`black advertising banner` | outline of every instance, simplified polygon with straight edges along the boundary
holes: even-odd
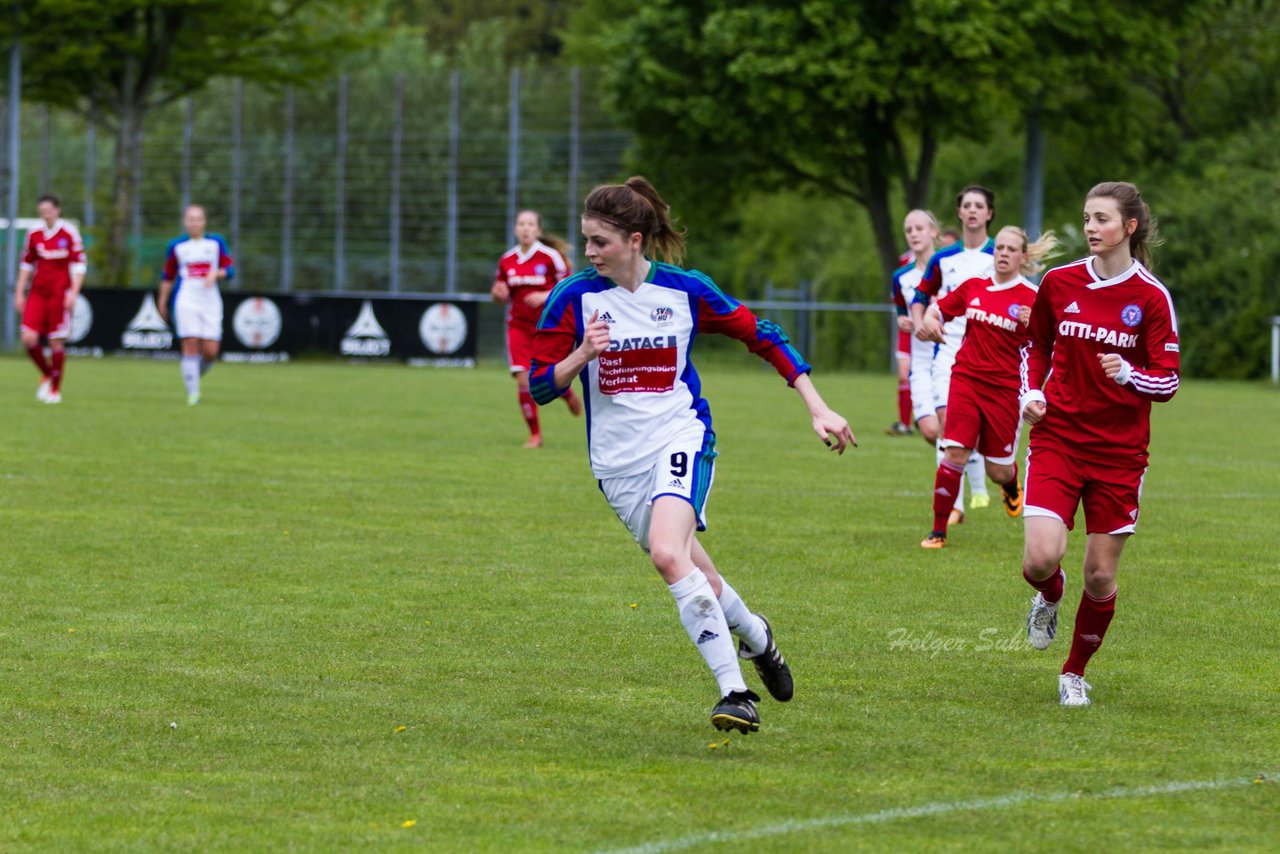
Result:
[[[399,360],[417,366],[473,367],[476,353],[477,308],[474,302],[422,297],[369,297],[287,293],[259,293],[232,291],[223,293],[223,358],[229,361],[280,362],[304,353],[327,353],[343,358],[365,361]],[[175,358],[178,344],[170,324],[160,315],[153,292],[134,289],[94,289],[83,292],[75,307],[68,345],[73,355],[129,354],[157,358]]]

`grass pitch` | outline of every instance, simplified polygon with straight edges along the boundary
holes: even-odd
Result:
[[[1268,777],[1280,771],[1280,596],[1276,536],[1280,507],[1280,393],[1267,385],[1188,383],[1172,403],[1158,406],[1141,525],[1122,563],[1117,617],[1089,672],[1095,706],[1059,709],[1055,686],[1080,590],[1081,537],[1073,534],[1061,637],[1043,654],[1021,642],[1030,592],[1019,576],[1021,529],[996,507],[974,513],[940,553],[917,548],[929,528],[933,454],[918,439],[886,438],[894,387],[890,376],[817,375],[820,390],[853,424],[862,447],[838,459],[817,443],[796,395],[746,355],[704,371],[721,450],[705,545],[751,607],[768,614],[797,678],[794,702],[762,702],[762,732],[725,741],[707,723],[715,686],[679,625],[669,595],[598,493],[586,464],[583,426],[558,405],[543,411],[547,449],[526,452],[512,384],[498,365],[457,373],[336,364],[220,365],[205,381],[205,403],[188,409],[175,363],[72,360],[62,407],[37,405],[33,369],[18,359],[0,359],[0,609],[0,850],[425,848],[432,850],[789,850],[1263,848],[1276,845],[1280,790]]]

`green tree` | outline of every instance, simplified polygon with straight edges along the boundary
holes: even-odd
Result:
[[[125,282],[127,220],[138,189],[138,154],[146,118],[151,112],[195,92],[216,76],[236,76],[259,82],[306,84],[320,76],[329,76],[335,60],[363,43],[336,15],[341,4],[327,0],[33,0],[17,7],[17,15],[0,20],[0,38],[21,43],[24,54],[24,96],[29,100],[67,107],[104,123],[114,135],[114,179],[108,225],[105,283]]]

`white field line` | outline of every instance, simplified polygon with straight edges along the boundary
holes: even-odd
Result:
[[[1242,786],[1255,782],[1259,777],[1220,780],[1175,782],[1150,786],[1117,788],[1096,793],[1066,792],[1042,794],[1022,792],[1002,796],[962,801],[928,803],[919,806],[892,808],[870,813],[836,815],[831,817],[786,821],[750,829],[715,831],[623,848],[603,849],[610,854],[656,854],[718,843],[737,843],[749,840],[781,836],[830,828],[881,824],[895,821],[961,812],[978,812],[1028,804],[1051,804],[1072,801],[1142,798],[1196,791],[1217,790]],[[1274,781],[1276,774],[1266,773],[1260,777]]]

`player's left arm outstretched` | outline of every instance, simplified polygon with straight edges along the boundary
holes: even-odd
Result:
[[[846,419],[830,408],[818,392],[810,377],[811,368],[794,348],[781,328],[771,321],[758,318],[743,305],[734,303],[715,290],[703,297],[699,313],[699,325],[705,331],[717,332],[741,340],[750,351],[771,364],[777,371],[800,395],[810,413],[813,430],[829,448],[841,454],[850,446],[856,447],[856,440]]]

